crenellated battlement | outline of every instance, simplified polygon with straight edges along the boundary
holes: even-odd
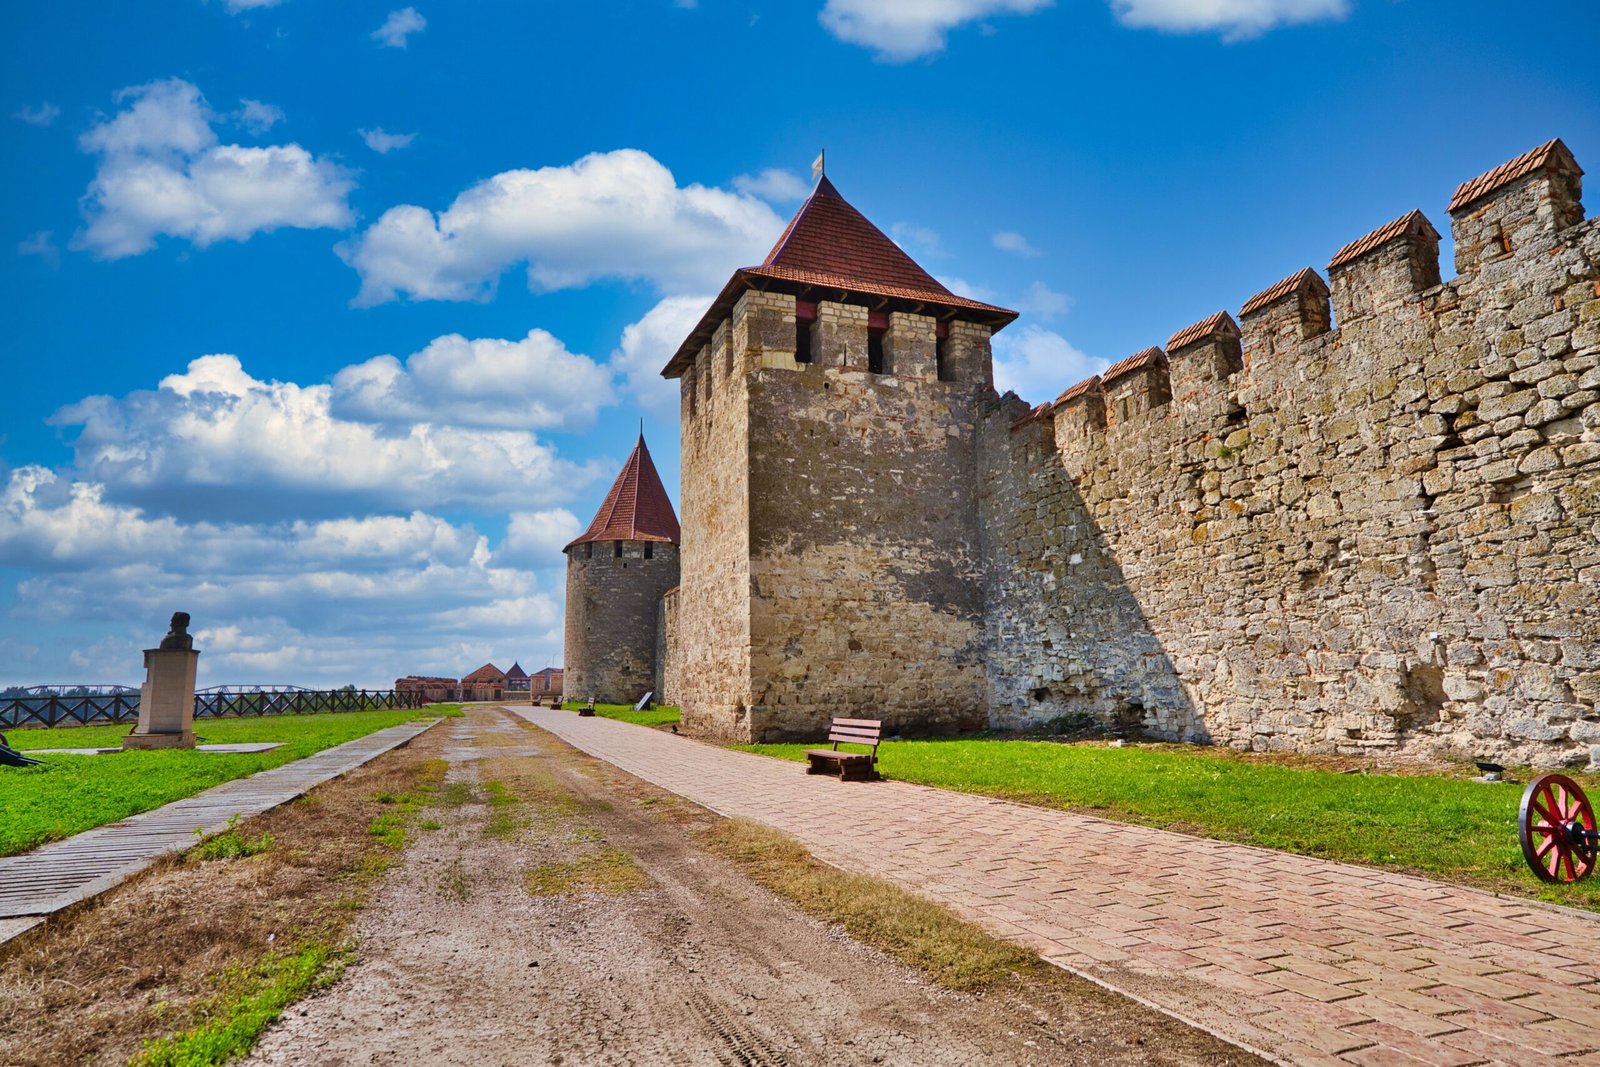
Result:
[[[1247,299],[1235,317],[1222,310],[1080,383],[1020,418],[1008,405],[1003,431],[991,431],[983,493],[990,558],[991,710],[1000,726],[1080,711],[1163,736],[1213,740],[1244,748],[1355,752],[1406,745],[1551,763],[1600,760],[1600,220],[1583,220],[1580,168],[1561,141],[1552,141],[1461,185],[1448,205],[1458,276],[1441,282],[1438,230],[1414,210],[1340,247],[1322,275],[1308,266]],[[1043,428],[1053,430],[1054,467],[1030,458]]]

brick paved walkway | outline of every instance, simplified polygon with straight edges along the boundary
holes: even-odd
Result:
[[[284,803],[411,740],[441,720],[426,723],[399,725],[379,730],[281,766],[219,784],[193,796],[76,835],[19,855],[0,858],[0,944],[39,924],[50,914],[110,889],[170,852],[182,852],[198,843],[197,827],[207,836],[224,830],[231,817],[249,818]]]
[[[725,815],[748,817],[792,834],[821,858],[847,869],[878,875],[936,900],[1062,966],[1281,1062],[1299,1064],[1600,1064],[1600,923],[1587,916],[1376,870],[1187,836],[899,782],[851,783],[807,775],[795,764],[705,745],[658,731],[549,709],[509,709],[598,758]]]

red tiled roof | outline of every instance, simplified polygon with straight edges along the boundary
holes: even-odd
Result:
[[[1567,146],[1557,137],[1459,186],[1452,197],[1447,209],[1452,214],[1508,184],[1557,162],[1563,163],[1579,175],[1583,173]]]
[[[505,677],[509,680],[520,680],[527,679],[528,675],[520,666],[520,661],[514,661],[513,667],[506,672]]]
[[[680,543],[681,533],[679,523],[641,433],[637,443],[586,532],[565,546],[565,550],[586,542],[623,540]]]
[[[1101,387],[1102,379],[1099,375],[1095,375],[1070,387],[1062,392],[1054,402],[1054,406],[1060,406],[1093,392]]]
[[[1329,291],[1323,279],[1312,268],[1306,268],[1266,289],[1249,299],[1241,309],[1241,317],[1249,315],[1284,297],[1302,288],[1310,288],[1314,291],[1320,290],[1321,295],[1327,295]]]
[[[1385,245],[1391,241],[1403,236],[1422,236],[1438,241],[1439,234],[1420,210],[1414,210],[1404,216],[1392,221],[1364,236],[1346,245],[1335,254],[1328,266],[1330,272]]]
[[[463,685],[491,682],[495,680],[503,680],[506,675],[491,663],[488,663],[468,674],[460,680]]]
[[[1220,311],[1205,319],[1173,334],[1168,340],[1166,348],[1169,353],[1217,333],[1226,333],[1236,337],[1240,334],[1237,324],[1226,311]]]
[[[1113,364],[1099,376],[1102,384],[1108,384],[1115,380],[1132,372],[1154,366],[1160,366],[1165,360],[1165,353],[1158,347],[1152,346]]]
[[[664,377],[680,376],[743,291],[753,287],[767,288],[774,281],[782,292],[806,286],[929,305],[929,314],[941,309],[976,312],[992,321],[996,331],[1018,317],[1014,311],[955,295],[920,267],[912,258],[843,198],[824,176],[760,265],[738,269],[663,370]]]

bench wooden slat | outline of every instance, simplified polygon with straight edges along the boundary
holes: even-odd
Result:
[[[876,744],[882,739],[878,733],[869,733],[862,731],[855,731],[833,730],[828,736],[828,741],[839,741],[863,744]]]
[[[870,728],[875,732],[881,730],[881,720],[875,720],[844,718],[836,717],[831,720],[832,726],[848,726]]]

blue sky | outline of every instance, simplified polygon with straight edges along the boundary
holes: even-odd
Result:
[[[158,4],[9,4],[0,15],[0,187],[7,205],[0,249],[6,377],[0,455],[0,684],[139,680],[140,656],[173,610],[190,610],[203,649],[201,682],[387,683],[404,672],[461,674],[484,662],[559,663],[564,543],[588,521],[643,421],[667,485],[677,489],[676,389],[655,374],[729,272],[759,259],[807,190],[807,165],[822,146],[839,190],[953,288],[1024,312],[997,341],[1000,381],[1033,402],[1307,265],[1321,268],[1339,245],[1417,206],[1444,232],[1453,185],[1554,136],[1600,168],[1600,8],[1588,1],[1424,3],[1419,0],[619,0],[587,3],[174,0]]]

